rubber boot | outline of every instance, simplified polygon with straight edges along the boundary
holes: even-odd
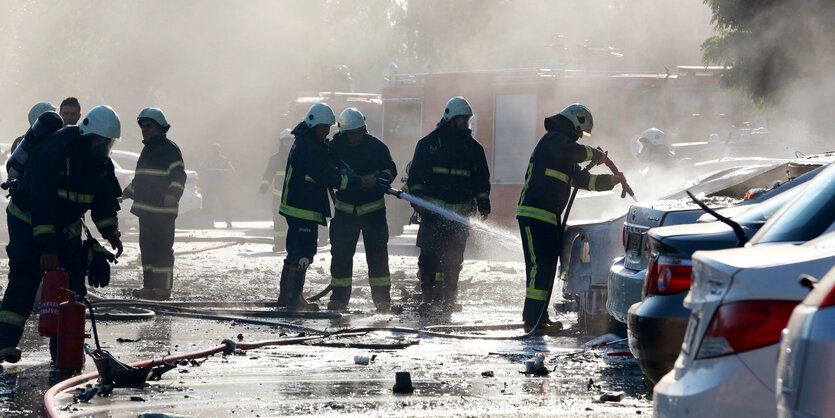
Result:
[[[557,321],[550,323],[543,321],[536,329],[534,334],[539,335],[551,335],[555,334],[563,329],[563,326],[561,322]],[[534,326],[525,325],[524,328],[525,333],[530,333]]]
[[[419,306],[419,310],[426,312],[431,310],[433,303],[433,283],[422,283],[421,287],[423,295],[423,301]]]
[[[288,279],[287,280],[289,268],[285,265],[282,269],[279,286],[279,293],[277,303],[279,307],[287,307],[287,303],[288,289],[287,287]]]
[[[350,299],[352,288],[351,286],[335,286],[331,284],[332,288],[332,292],[329,301],[327,305],[327,309],[331,310],[342,311],[346,310]]]
[[[444,302],[443,309],[447,312],[462,312],[462,305],[457,302],[459,272],[444,272]]]
[[[304,299],[302,295],[305,279],[305,272],[301,270],[293,268],[288,268],[287,283],[286,285],[288,290],[287,303],[287,309],[293,311],[318,311],[318,305],[314,303],[309,303]]]
[[[0,349],[0,363],[6,362],[9,363],[16,363],[20,361],[21,357],[21,350],[16,347],[7,347]]]

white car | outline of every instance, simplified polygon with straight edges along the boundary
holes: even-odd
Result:
[[[788,326],[783,332],[778,360],[776,388],[778,415],[782,417],[814,417],[831,415],[835,409],[835,397],[831,396],[835,388],[835,312],[835,267],[823,279],[814,285],[814,289],[792,313]]]
[[[193,170],[186,170],[187,179],[184,191],[179,203],[179,216],[197,214],[202,208],[202,196],[199,192],[198,182],[199,178],[197,172]],[[111,155],[111,159],[114,164],[116,176],[123,190],[134,178],[134,171],[139,154],[134,152],[114,150]],[[126,198],[121,205],[122,209],[119,213],[119,217],[120,221],[134,221],[135,216],[129,213],[130,208],[132,204],[132,200]]]
[[[835,263],[835,166],[829,166],[806,186],[803,192],[785,205],[760,229],[750,242],[753,247],[694,253],[693,259],[693,285],[683,304],[692,311],[682,348],[673,370],[665,375],[654,388],[654,403],[656,416],[775,416],[777,412],[774,400],[778,341],[792,311],[808,292],[797,280],[802,273],[821,278]]]

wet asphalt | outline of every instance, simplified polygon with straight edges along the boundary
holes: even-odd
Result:
[[[331,337],[298,345],[273,346],[212,356],[193,362],[184,362],[143,387],[116,388],[109,397],[95,396],[85,402],[77,400],[95,384],[95,380],[58,394],[54,402],[62,416],[138,416],[146,412],[178,416],[274,416],[278,415],[465,416],[491,415],[628,416],[651,414],[651,385],[634,363],[608,364],[598,350],[580,350],[582,343],[596,336],[583,335],[576,327],[576,314],[552,314],[552,318],[562,321],[566,329],[558,335],[516,340],[485,340],[477,336],[520,336],[522,329],[458,332],[475,338],[459,339],[419,336],[413,333],[380,331],[354,337]],[[428,313],[417,312],[417,254],[412,227],[389,243],[393,302],[404,307],[402,315],[374,314],[361,244],[354,259],[354,287],[349,311],[338,318],[268,318],[267,308],[215,308],[211,303],[235,301],[273,301],[277,293],[280,268],[284,253],[271,253],[270,222],[236,223],[233,229],[177,230],[174,301],[201,302],[201,312],[253,318],[253,311],[264,311],[257,319],[331,331],[349,328],[369,327],[417,329],[440,324],[475,325],[519,323],[524,295],[524,264],[518,242],[499,242],[493,237],[471,236],[461,277],[459,298],[464,311],[450,314],[438,310]],[[248,343],[300,335],[297,328],[237,321],[200,319],[158,314],[148,320],[98,320],[98,330],[103,348],[125,363],[193,352],[216,346],[225,338]],[[0,376],[0,412],[5,416],[32,416],[42,413],[43,392],[69,375],[59,373],[50,362],[46,340],[37,335],[37,315],[31,317],[21,343],[24,358],[15,365],[4,364]],[[135,231],[126,233],[126,253],[113,271],[111,286],[95,291],[97,297],[127,299],[131,288],[141,287]],[[325,288],[329,281],[329,246],[321,246],[308,273],[305,294],[309,296]],[[526,360],[540,352],[548,357],[548,376],[524,374]],[[409,371],[414,389],[412,394],[394,394],[395,373]],[[601,393],[625,392],[621,402],[599,402]],[[355,364],[354,356],[376,357],[367,365]],[[88,357],[84,373],[96,370]]]

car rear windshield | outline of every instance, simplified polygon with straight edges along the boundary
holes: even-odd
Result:
[[[783,206],[791,199],[798,195],[805,185],[800,185],[789,189],[765,201],[751,209],[733,218],[737,223],[747,225],[762,225],[767,221]]]
[[[830,166],[814,179],[809,182],[802,192],[778,211],[752,239],[750,243],[757,244],[779,242],[804,242],[815,238],[824,232],[835,220],[835,166]]]

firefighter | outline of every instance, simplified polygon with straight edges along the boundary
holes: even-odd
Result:
[[[28,120],[30,128],[35,122],[43,113],[48,112],[55,112],[56,109],[55,106],[50,103],[46,102],[40,102],[33,105],[30,109],[28,113]],[[14,140],[10,148],[9,155],[11,155],[15,150],[24,137],[24,135],[21,135]]]
[[[279,136],[279,144],[278,151],[270,157],[261,182],[260,193],[265,194],[270,188],[273,198],[273,232],[274,244],[272,250],[275,252],[283,251],[285,247],[285,242],[287,227],[287,223],[279,213],[281,201],[281,189],[284,182],[287,157],[294,138],[290,129],[284,129]]]
[[[6,249],[9,259],[9,282],[0,309],[0,361],[14,363],[20,360],[21,353],[17,346],[32,308],[44,271],[64,268],[70,276],[70,289],[78,295],[86,295],[86,287],[84,282],[81,239],[83,218],[88,209],[98,230],[117,252],[116,257],[122,254],[122,245],[118,228],[117,212],[119,207],[117,199],[121,194],[109,156],[114,140],[120,136],[120,122],[115,112],[107,106],[97,106],[88,113],[80,126],[70,126],[56,132],[32,149],[23,177],[17,181],[6,210],[10,242]],[[98,287],[108,284],[91,275],[91,285]]]
[[[436,129],[418,142],[410,167],[407,186],[410,193],[462,215],[469,216],[477,210],[484,219],[490,212],[490,193],[489,172],[483,148],[472,136],[469,125],[473,112],[468,102],[463,97],[454,97],[448,101],[443,116]],[[466,243],[469,233],[468,227],[450,220],[438,214],[415,206],[421,215],[419,238],[420,255],[418,260],[423,298],[420,310],[431,310],[436,277],[443,278],[444,310],[459,311],[462,307],[457,302],[457,289]]]
[[[178,146],[165,135],[171,127],[161,110],[157,108],[145,108],[138,114],[137,121],[142,133],[144,146],[138,159],[134,178],[124,191],[125,197],[133,199],[131,212],[139,218],[139,243],[143,274],[143,287],[132,292],[134,297],[156,300],[170,299],[173,280],[175,220],[178,214],[178,203],[184,191],[186,176],[182,155]]]
[[[64,122],[64,127],[71,125],[76,125],[81,115],[81,106],[77,98],[73,97],[68,97],[63,100],[59,106],[59,114]]]
[[[351,296],[353,259],[360,232],[363,236],[372,300],[378,312],[391,312],[390,288],[391,284],[388,262],[387,244],[389,238],[383,187],[388,188],[397,174],[395,164],[386,145],[367,132],[365,117],[356,108],[347,108],[340,115],[338,121],[339,132],[330,143],[329,152],[330,160],[362,177],[376,178],[381,187],[366,191],[356,190],[340,190],[336,192],[334,205],[335,213],[330,226],[329,234],[331,245],[331,280],[332,294],[327,309],[344,310],[347,306]]]
[[[285,217],[288,225],[286,244],[287,253],[281,273],[278,304],[292,310],[318,310],[318,305],[306,301],[302,295],[306,271],[317,251],[318,225],[327,226],[326,218],[331,216],[327,189],[352,190],[358,189],[369,190],[373,188],[376,181],[371,177],[362,178],[347,170],[338,171],[328,160],[328,145],[327,138],[331,126],[335,124],[335,117],[330,107],[321,103],[313,104],[304,119],[290,132],[296,137],[289,154],[279,213]]]
[[[230,178],[235,174],[235,169],[231,162],[224,154],[220,144],[215,143],[212,148],[211,155],[203,162],[201,169],[206,186],[204,196],[203,208],[207,211],[208,224],[214,229],[214,222],[215,216],[219,210],[228,229],[232,229],[231,215],[229,201],[229,186]]]
[[[625,182],[622,175],[595,175],[580,169],[579,163],[591,161],[593,165],[603,163],[608,158],[602,151],[577,143],[584,133],[591,133],[593,121],[590,111],[582,104],[572,104],[557,114],[545,119],[546,134],[541,138],[531,155],[517,209],[517,219],[519,223],[525,259],[527,280],[523,317],[526,333],[536,328],[536,332],[542,334],[552,333],[561,329],[561,324],[547,320],[547,303],[556,273],[556,266],[561,247],[561,215],[570,197],[572,187],[595,191],[610,191],[616,184]]]

